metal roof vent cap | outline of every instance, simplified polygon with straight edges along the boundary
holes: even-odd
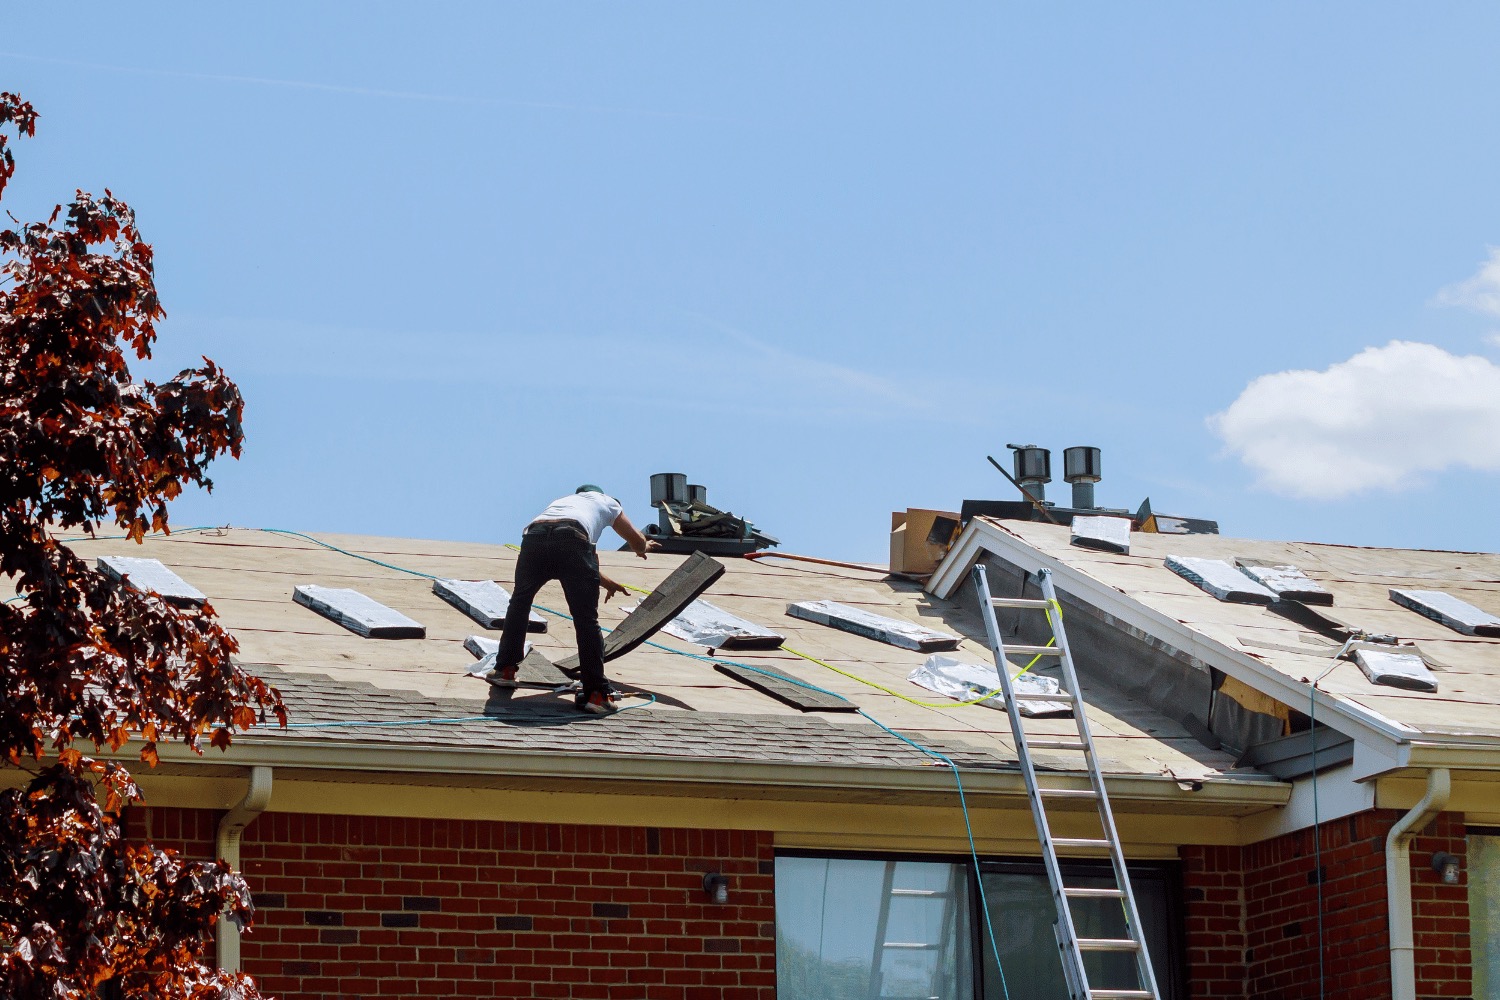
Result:
[[[698,504],[706,505],[707,502],[706,497],[707,491],[706,486],[698,484],[687,484],[687,489],[690,502]]]
[[[1050,450],[1031,444],[1021,445],[1009,444],[1006,446],[1013,450],[1014,477],[1018,484],[1036,500],[1040,502],[1045,500],[1045,484],[1051,481],[1050,462]]]
[[[689,502],[689,490],[685,473],[657,473],[650,476],[650,497],[652,506],[661,507],[664,503],[677,504],[685,504]]]
[[[1072,485],[1072,506],[1076,509],[1095,509],[1094,484],[1100,481],[1102,466],[1100,448],[1088,446],[1075,446],[1064,450],[1064,479]]]

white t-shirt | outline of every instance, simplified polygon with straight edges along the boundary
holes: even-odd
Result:
[[[578,522],[588,534],[591,543],[597,545],[604,529],[610,526],[623,511],[621,504],[613,498],[599,492],[588,492],[569,495],[553,501],[535,520],[554,520],[569,519]]]

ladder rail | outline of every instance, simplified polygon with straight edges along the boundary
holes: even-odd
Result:
[[[980,598],[980,608],[992,651],[1019,762],[1042,847],[1043,859],[1056,902],[1063,881],[1050,827],[1041,796],[1037,791],[1038,782],[1008,667],[1003,640],[996,620],[984,564],[978,563],[973,571]],[[1057,934],[1070,987],[1078,976],[1086,975],[1080,962],[1074,962],[1077,936],[1070,907],[1064,898],[1058,908]],[[1087,993],[1086,977],[1076,985]],[[1075,715],[1081,713],[1075,700]]]
[[[1139,944],[1136,955],[1141,986],[1154,994],[1158,993],[1156,976],[1145,941],[1144,931],[1110,802],[1104,786],[1104,781],[1090,728],[1084,711],[1080,684],[1063,622],[1051,571],[1045,569],[1041,571],[1041,588],[1048,605],[1046,613],[1058,646],[1062,650],[1061,667],[1069,691],[1074,694],[1077,707],[1074,714],[1081,739],[1086,746],[1085,757],[1097,798],[1096,802],[1110,847],[1110,855],[1118,886],[1124,893],[1123,905],[1128,926],[1127,931]]]
[[[1076,1000],[1122,996],[1160,998],[1123,852],[1088,719],[1050,571],[1039,571],[1043,600],[992,597],[983,563],[974,566],[973,574],[981,610],[1023,776],[1034,817],[1057,916],[1054,928],[1068,989]],[[1044,789],[1039,782],[1010,674],[1007,648],[994,613],[995,606],[1045,611],[1054,644],[1045,651],[1058,659],[1079,738],[1076,748],[1082,752],[1091,790],[1103,835],[1101,839],[1057,837],[1052,833],[1043,798],[1056,790]],[[1065,885],[1057,852],[1058,845],[1107,849],[1118,890],[1072,891]],[[1071,898],[1120,898],[1129,938],[1120,939],[1080,938],[1072,911]],[[1101,950],[1128,951],[1135,956],[1139,990],[1091,989],[1082,953]],[[1022,656],[1036,653],[1044,647],[1015,645],[1010,649]],[[1037,743],[1048,746],[1058,743],[1056,739],[1041,738]]]

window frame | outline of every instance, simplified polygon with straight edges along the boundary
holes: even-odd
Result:
[[[881,863],[896,861],[928,862],[960,865],[965,873],[971,917],[969,927],[974,998],[982,1000],[984,993],[984,954],[989,948],[978,877],[985,872],[1039,876],[1046,882],[1046,870],[1041,856],[980,855],[977,869],[971,854],[942,852],[899,852],[843,849],[778,848],[773,851],[773,863],[781,857],[842,860],[862,860]],[[1127,868],[1133,879],[1159,879],[1162,883],[1168,934],[1168,962],[1153,965],[1164,1000],[1187,1000],[1189,995],[1186,939],[1185,906],[1181,861],[1162,859],[1128,860]],[[1112,876],[1112,865],[1105,859],[1058,858],[1064,876]]]

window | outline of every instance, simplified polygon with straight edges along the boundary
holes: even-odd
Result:
[[[1004,993],[979,908],[979,886],[970,862],[839,856],[778,855],[776,863],[777,996],[782,1000],[885,1000],[919,997],[929,1000],[998,1000]],[[981,864],[987,902],[1010,996],[1039,1000],[1067,999],[1054,933],[1050,890],[1040,861],[994,861]],[[1133,866],[1131,879],[1162,997],[1183,997],[1176,871],[1166,865]],[[1082,900],[1073,905],[1081,936],[1123,937],[1124,924],[1118,901]],[[1090,953],[1086,956],[1094,988],[1135,986],[1134,961],[1127,955]],[[1103,887],[1112,883],[1107,868],[1086,862],[1065,862],[1064,872],[1069,884]]]
[[[1468,889],[1471,930],[1470,943],[1473,967],[1473,997],[1477,1000],[1500,1000],[1500,830],[1478,834],[1471,831],[1467,839]]]

